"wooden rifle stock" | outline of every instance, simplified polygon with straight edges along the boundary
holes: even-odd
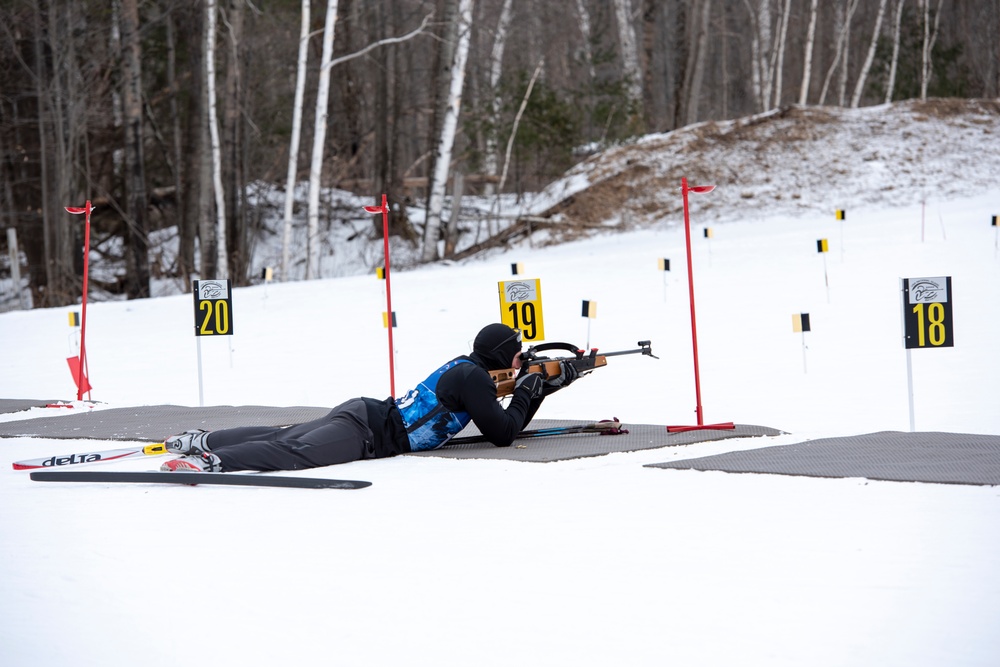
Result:
[[[560,366],[561,362],[569,362],[578,372],[580,376],[607,365],[607,357],[628,354],[640,354],[657,358],[651,353],[650,341],[638,341],[639,349],[598,354],[595,347],[588,353],[567,343],[548,343],[533,347],[522,353],[522,361],[521,374],[540,373],[545,379],[557,376],[562,372]],[[515,388],[517,371],[510,369],[489,371],[497,387],[497,398],[512,394]],[[572,351],[575,356],[559,358],[538,357],[537,353],[549,349],[560,349]]]

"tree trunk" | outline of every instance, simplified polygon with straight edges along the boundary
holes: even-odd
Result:
[[[845,12],[841,12],[839,6],[837,13],[838,20],[835,25],[835,32],[837,35],[835,54],[830,67],[825,78],[819,101],[819,105],[823,106],[831,79],[838,66],[847,63],[842,63],[842,52],[845,48],[845,40],[849,32],[849,25],[855,9],[856,9],[858,0],[845,0],[847,7]]]
[[[578,23],[582,40],[582,48],[584,59],[588,74],[588,88],[592,85],[596,75],[595,70],[591,42],[592,37],[591,32],[591,20],[589,11],[586,5],[586,0],[576,0],[576,4]]]
[[[45,94],[48,80],[43,53],[44,49],[44,40],[41,17],[42,10],[37,1],[33,4],[34,32],[34,49],[35,67],[33,73],[38,110],[38,133],[41,204],[40,209],[42,221],[42,238],[46,294],[41,303],[48,303],[50,288],[57,287],[53,281],[56,277],[53,270],[55,263],[55,249],[51,241],[53,233],[49,202],[51,195],[49,189],[50,185],[47,129],[44,120],[50,107]],[[36,289],[42,287],[36,284]]]
[[[930,6],[931,0],[923,0],[924,13],[923,24],[922,62],[920,82],[921,100],[926,101],[930,78],[933,72],[932,57],[934,44],[937,37],[941,11],[943,0],[939,0],[934,19],[933,30],[930,26]]]
[[[500,96],[499,84],[508,32],[512,15],[512,0],[504,0],[501,10],[490,56],[489,67],[490,122],[487,134],[484,161],[484,173],[491,176],[497,176],[499,158],[499,143],[498,138],[502,100]],[[494,192],[494,183],[487,183],[484,189],[484,195],[491,196]]]
[[[818,10],[818,0],[811,0],[810,17],[806,40],[804,60],[803,75],[798,104],[803,106],[807,103],[809,87],[811,77],[813,52],[815,41],[815,34]]]
[[[325,20],[322,55],[316,104],[313,143],[309,180],[308,205],[308,229],[306,279],[310,280],[319,277],[320,248],[319,225],[319,197],[321,185],[321,176],[328,115],[329,88],[335,29],[338,7],[338,0],[328,0]]]
[[[776,50],[776,62],[774,78],[775,82],[774,89],[774,108],[780,107],[782,94],[783,80],[784,58],[787,35],[789,20],[791,0],[785,0],[781,18],[781,24],[777,49]]]
[[[226,211],[224,191],[222,181],[221,146],[216,104],[217,97],[216,90],[215,65],[216,23],[217,10],[216,0],[207,0],[205,9],[206,17],[205,53],[206,69],[206,88],[208,104],[208,123],[211,146],[211,170],[216,210],[216,268],[214,279],[225,279],[229,277],[227,252],[226,225]]]
[[[691,42],[691,47],[689,53],[689,66],[687,70],[689,74],[685,83],[685,110],[684,124],[689,125],[696,122],[700,119],[699,113],[702,87],[708,48],[709,21],[711,12],[711,0],[699,0],[700,4],[695,6],[694,13],[696,24],[696,32]]]
[[[250,248],[244,202],[245,194],[244,190],[242,136],[242,102],[243,88],[241,67],[245,18],[244,4],[247,0],[229,0],[225,26],[228,39],[223,42],[229,46],[227,50],[221,142],[221,159],[227,246],[227,265],[234,285],[247,285]]]
[[[839,71],[838,96],[838,105],[842,107],[846,104],[846,87],[849,74],[849,62],[851,50],[851,39],[850,35],[851,29],[851,21],[849,17],[844,26],[845,33],[844,40],[844,47],[841,51],[842,58]]]
[[[447,104],[437,145],[434,171],[430,183],[430,194],[423,243],[422,259],[427,262],[439,259],[438,242],[441,236],[441,216],[461,105],[472,25],[472,15],[474,0],[460,0],[457,21],[457,41]]]
[[[178,103],[178,99],[180,88],[176,70],[176,22],[173,12],[169,12],[165,15],[167,47],[167,83],[169,91],[169,109],[173,138],[173,176],[175,191],[175,217],[178,235],[178,250],[176,271],[181,286],[186,292],[190,287],[190,277],[194,270],[194,233],[184,205],[186,195],[182,173],[184,166],[183,138],[181,132],[181,120]]]
[[[759,36],[759,53],[760,89],[758,107],[760,111],[767,111],[770,107],[770,102],[774,85],[772,59],[775,50],[773,42],[771,0],[760,0],[757,21],[757,28]]]
[[[898,0],[895,18],[893,37],[893,48],[884,103],[887,104],[891,103],[894,90],[900,46],[901,32],[901,21],[905,0]]]
[[[281,279],[287,282],[290,278],[290,248],[292,237],[292,225],[298,169],[297,165],[301,138],[301,130],[308,55],[308,47],[310,32],[310,0],[301,0],[301,15],[295,89],[293,105],[292,128],[288,157],[283,218],[281,273]]]
[[[867,55],[858,79],[851,101],[851,108],[858,108],[868,74],[874,59],[876,49],[887,0],[880,0],[880,2],[872,37]]]
[[[635,31],[632,20],[632,10],[630,0],[613,0],[619,39],[619,44],[624,77],[627,83],[627,92],[629,101],[635,109],[642,101],[642,79],[639,62]]]
[[[148,206],[145,174],[141,71],[141,46],[137,0],[121,0],[121,36],[123,55],[122,92],[125,154],[126,226],[126,290],[128,299],[147,298],[150,294],[150,284],[147,210]]]

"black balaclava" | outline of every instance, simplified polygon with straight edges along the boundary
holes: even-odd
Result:
[[[502,323],[496,323],[485,326],[479,333],[474,340],[472,357],[476,359],[486,366],[487,370],[500,370],[510,368],[512,359],[522,348],[518,331]]]

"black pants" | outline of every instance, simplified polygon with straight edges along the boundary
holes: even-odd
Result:
[[[244,427],[214,431],[209,434],[206,441],[209,449],[221,459],[224,472],[239,470],[257,470],[261,471],[306,469],[344,463],[374,456],[374,435],[369,425],[366,407],[362,399],[352,399],[334,408],[327,416],[306,423],[285,427]]]

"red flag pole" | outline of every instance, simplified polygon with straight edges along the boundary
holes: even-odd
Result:
[[[391,397],[395,397],[394,382],[394,357],[393,334],[393,313],[391,303],[391,284],[388,215],[387,195],[383,194],[381,206],[364,206],[365,211],[373,214],[381,212],[383,219],[383,233],[384,247],[387,312],[387,319],[389,354],[390,390]]]
[[[676,432],[704,429],[732,429],[736,426],[732,422],[722,424],[704,425],[701,393],[697,335],[695,301],[693,281],[693,269],[688,192],[707,193],[712,191],[716,187],[713,185],[689,187],[686,178],[682,178],[681,185],[684,216],[690,308],[691,321],[695,387],[696,395],[696,406],[697,426],[668,426],[667,431]]]
[[[698,426],[703,426],[703,411],[701,399],[699,364],[696,321],[695,301],[693,281],[693,271],[691,237],[689,213],[689,202],[688,195],[689,189],[686,179],[682,177],[682,194],[685,230],[690,309],[691,319],[694,374],[696,397],[696,410],[697,422]]]
[[[86,362],[85,333],[86,334],[88,288],[89,270],[90,230],[90,219],[92,208],[91,201],[87,200],[84,208],[74,207],[65,207],[66,211],[72,214],[85,214],[85,235],[83,265],[82,312],[81,317],[81,332],[80,355],[77,382],[78,387],[77,400],[82,400],[84,391],[88,392],[88,401],[90,397],[90,387],[88,381],[85,389],[84,380],[86,376],[85,370]]]

